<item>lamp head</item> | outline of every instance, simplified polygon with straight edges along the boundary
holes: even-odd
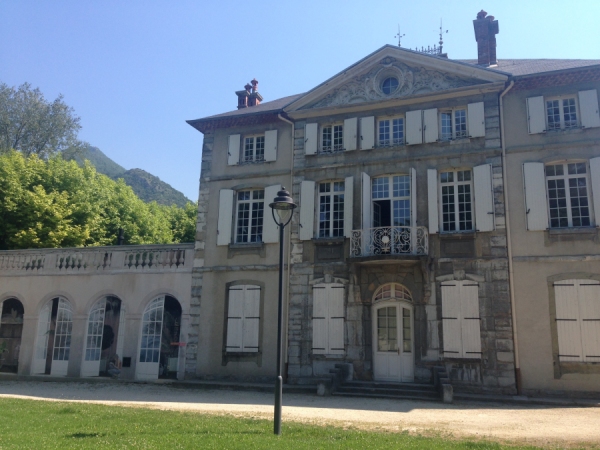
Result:
[[[293,201],[288,191],[283,186],[282,190],[278,191],[277,196],[274,200],[269,206],[277,213],[280,219],[280,224],[287,223],[289,220],[293,211],[297,206]]]

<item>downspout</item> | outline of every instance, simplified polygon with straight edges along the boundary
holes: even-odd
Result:
[[[289,328],[289,295],[291,271],[291,250],[292,246],[291,241],[291,225],[290,227],[290,231],[288,231],[289,241],[287,256],[287,271],[285,291],[286,295],[283,297],[286,299],[285,304],[285,315],[286,319],[285,328],[286,331],[285,336],[284,357],[283,359],[285,367],[283,373],[283,379],[284,383],[287,383],[288,371],[288,350]],[[285,118],[279,113],[277,118],[291,125],[291,131],[290,180],[289,190],[291,195],[293,192],[293,178],[294,158],[295,136],[295,123]]]
[[[503,184],[505,211],[505,220],[507,243],[507,249],[510,296],[514,349],[515,377],[517,392],[520,396],[522,393],[522,384],[520,368],[517,323],[517,319],[514,290],[514,272],[512,254],[512,246],[510,220],[510,214],[508,188],[506,157],[505,133],[503,109],[503,97],[511,90],[514,85],[514,81],[511,81],[504,91],[499,95],[500,119],[501,140],[502,158]]]

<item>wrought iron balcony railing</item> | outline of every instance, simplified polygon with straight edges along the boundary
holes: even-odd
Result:
[[[393,226],[395,227],[383,227],[355,230],[352,231],[350,247],[350,258],[383,255],[428,255],[428,233],[426,227]]]

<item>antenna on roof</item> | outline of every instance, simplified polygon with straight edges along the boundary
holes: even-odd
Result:
[[[393,36],[398,38],[398,47],[401,47],[401,38],[405,36],[405,34],[401,34],[400,26],[398,23],[398,31],[397,35]]]
[[[442,23],[442,19],[440,19],[439,38],[439,54],[442,54],[443,42],[443,35],[444,33]],[[445,33],[448,33],[448,30],[446,30]]]

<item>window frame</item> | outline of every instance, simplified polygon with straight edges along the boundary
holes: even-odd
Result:
[[[453,141],[454,140],[467,139],[470,137],[468,123],[468,105],[458,107],[439,109],[438,114],[439,140],[443,142]],[[451,118],[451,132],[449,136],[448,133],[444,133],[443,116],[445,114],[450,114]],[[461,125],[464,125],[464,131],[462,130],[458,134],[456,129],[457,121],[457,113],[462,112],[464,111],[464,115],[462,119]]]
[[[438,194],[439,233],[443,234],[462,233],[470,233],[476,230],[474,205],[475,207],[474,196],[474,185],[473,168],[459,168],[448,170],[438,170],[437,176]],[[470,199],[471,229],[460,230],[460,207],[458,186],[470,185]],[[444,197],[443,186],[452,186],[454,189],[454,221],[455,230],[445,230],[444,211]],[[470,179],[467,181],[458,181],[458,172],[470,172]],[[452,182],[442,182],[442,174],[450,173],[454,174]]]
[[[395,116],[383,117],[377,119],[377,147],[383,148],[388,147],[393,147],[397,146],[406,145],[406,119],[404,115],[399,116]],[[386,141],[381,140],[381,124],[386,121],[389,122],[388,127],[388,133],[391,138]],[[395,134],[394,128],[395,124],[393,122],[397,120],[402,120],[402,127],[401,131],[402,137],[399,139],[391,137]]]
[[[336,122],[322,125],[319,130],[319,147],[318,154],[331,154],[345,151],[344,140],[344,122]],[[325,146],[324,141],[325,141],[324,137],[326,129],[330,129],[331,137],[331,146]],[[335,144],[336,139],[339,139],[340,144]],[[336,134],[339,134],[336,138]],[[335,129],[339,127],[339,129]]]
[[[315,189],[317,197],[318,214],[317,219],[317,239],[340,238],[345,238],[344,233],[345,193],[345,179],[340,180],[330,180],[318,182]],[[330,211],[328,211],[329,215],[329,219],[322,220],[321,217],[324,212],[322,209],[322,199],[329,198]],[[338,216],[342,216],[337,220],[333,217],[336,213],[335,208],[336,204],[341,205],[341,209],[337,211]],[[328,223],[327,230],[327,235],[322,235],[322,229],[321,224]],[[329,185],[330,190],[326,192],[321,192],[321,185]],[[338,197],[338,203],[335,202],[335,197]],[[338,185],[339,190],[335,190],[336,185]],[[338,235],[334,235],[336,230],[338,230]],[[333,226],[337,221],[338,227]]]
[[[544,115],[546,126],[546,131],[549,132],[581,128],[581,119],[578,98],[578,94],[563,94],[561,95],[543,97],[544,103]],[[548,102],[552,102],[554,101],[559,101],[559,127],[550,128],[550,123],[548,111]],[[565,121],[564,105],[562,103],[566,100],[572,100],[574,101],[575,114],[576,116],[574,125],[570,126],[566,126]]]
[[[390,204],[390,223],[389,227],[412,227],[412,211],[413,205],[410,204],[413,200],[412,195],[412,189],[411,174],[395,173],[393,174],[389,174],[371,177],[370,183],[371,185],[371,193],[370,197],[371,205],[371,228],[381,228],[383,226],[375,227],[375,219],[376,209],[373,205],[377,201],[389,200]],[[408,220],[408,224],[400,225],[395,225],[395,202],[404,202],[408,201],[408,207],[398,207],[398,211],[403,210],[408,210],[408,217],[404,217],[405,220]],[[398,182],[403,183],[408,182],[408,194],[396,196],[394,194],[394,187],[395,177],[402,177],[407,179]],[[375,197],[376,191],[374,188],[375,180],[380,180],[383,179],[387,179],[387,195]]]
[[[234,224],[235,228],[234,239],[234,244],[255,244],[263,242],[264,220],[265,200],[264,196],[265,192],[265,188],[256,188],[254,189],[240,189],[235,191],[235,220]],[[262,204],[262,209],[257,205],[257,212],[263,214],[259,217],[256,218],[260,220],[260,225],[256,225],[257,229],[259,226],[261,231],[257,230],[255,234],[251,232],[253,225],[252,225],[254,205]],[[247,218],[240,218],[240,206],[244,204],[248,204],[250,205],[248,209],[249,214]],[[250,199],[240,199],[240,194],[245,192],[250,192]],[[254,194],[262,191],[262,198],[254,198]],[[245,227],[249,231],[240,234],[240,228]],[[241,219],[247,220],[247,224],[243,225],[239,225]],[[252,237],[253,235],[257,236],[253,241]],[[243,240],[243,236],[247,236],[246,240]]]
[[[240,164],[246,164],[261,163],[265,162],[265,147],[266,139],[265,134],[254,134],[252,135],[247,135],[243,136],[242,145],[242,150],[240,156]],[[257,151],[258,149],[257,145],[260,138],[262,138],[262,155],[257,155]],[[247,157],[247,140],[251,139],[252,143],[250,151],[251,153],[251,157]]]

